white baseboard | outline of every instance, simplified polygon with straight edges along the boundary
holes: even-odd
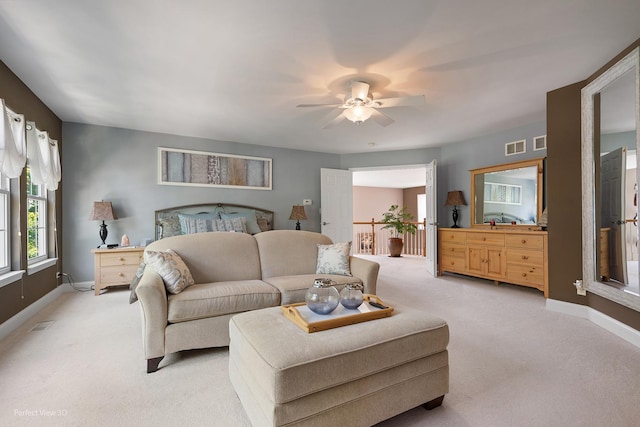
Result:
[[[634,345],[640,348],[640,331],[637,330],[590,307],[547,298],[546,303],[546,309],[552,311],[558,312],[586,319],[590,321]]]
[[[16,314],[0,325],[0,340],[3,339],[43,309],[49,304],[54,301],[64,293],[73,291],[73,288],[67,284],[63,284],[34,302],[18,313]]]

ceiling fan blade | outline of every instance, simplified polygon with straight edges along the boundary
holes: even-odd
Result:
[[[343,121],[346,117],[345,117],[343,112],[342,112],[337,116],[335,117],[324,125],[322,128],[325,129],[331,128],[332,127]]]
[[[352,99],[359,99],[365,101],[369,94],[369,84],[363,82],[355,81],[351,81],[352,95]]]
[[[318,107],[340,107],[344,104],[300,104],[295,107],[299,108]]]
[[[389,117],[385,114],[375,109],[373,109],[373,113],[371,117],[375,122],[384,127],[385,127],[395,122],[394,121],[394,120]]]
[[[424,95],[418,95],[414,96],[398,97],[391,98],[375,99],[376,108],[384,108],[404,106],[421,106],[426,104]]]

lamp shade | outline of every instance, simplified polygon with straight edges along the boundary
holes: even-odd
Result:
[[[305,213],[304,206],[298,205],[294,205],[292,208],[291,214],[289,219],[292,220],[307,220],[306,211]]]
[[[447,199],[445,203],[445,206],[459,206],[466,205],[462,191],[450,191],[449,193],[448,191]]]
[[[116,220],[118,219],[113,210],[111,202],[100,201],[98,202],[94,202],[92,208],[89,220],[98,220],[102,221],[109,220]]]

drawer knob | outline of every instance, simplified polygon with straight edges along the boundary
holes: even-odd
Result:
[[[119,261],[125,261],[125,259],[121,257],[120,256]]]
[[[522,244],[525,244],[526,242],[525,238],[524,240],[523,238],[521,241]]]
[[[524,255],[522,256],[521,257],[522,260],[526,260],[530,258],[529,257]]]
[[[119,274],[120,277],[124,277],[124,275],[122,272],[120,273]]]
[[[526,273],[522,273],[522,277],[526,277],[528,275]]]

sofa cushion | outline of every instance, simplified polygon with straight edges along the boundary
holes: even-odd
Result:
[[[317,244],[318,252],[317,259],[316,274],[334,274],[347,276],[351,276],[349,265],[349,254],[351,250],[351,242],[346,243],[338,243],[327,245]]]
[[[167,291],[172,294],[177,294],[183,291],[186,287],[194,284],[194,280],[189,269],[181,257],[172,248],[165,251],[145,251],[144,258],[145,263],[157,272],[162,278]]]
[[[146,250],[165,250],[171,248],[178,252],[189,267],[196,283],[205,283],[241,280],[261,280],[260,268],[261,262],[259,258],[257,245],[253,236],[243,233],[227,233],[211,232],[169,237],[156,241],[147,246]]]
[[[178,295],[168,295],[168,322],[175,323],[241,312],[269,307],[278,306],[280,302],[280,294],[276,288],[260,280],[246,280],[242,281],[221,282],[191,285]]]
[[[281,305],[304,302],[307,290],[313,286],[315,278],[326,278],[336,282],[335,288],[339,291],[348,283],[363,283],[360,279],[348,276],[325,274],[322,275],[312,274],[306,275],[281,276],[262,279],[280,291],[281,295]]]
[[[273,230],[267,232],[259,233],[254,236],[259,249],[262,274],[262,278],[307,274],[312,274],[316,273],[317,255],[318,251],[317,244],[332,244],[331,238],[319,233],[297,230]]]

